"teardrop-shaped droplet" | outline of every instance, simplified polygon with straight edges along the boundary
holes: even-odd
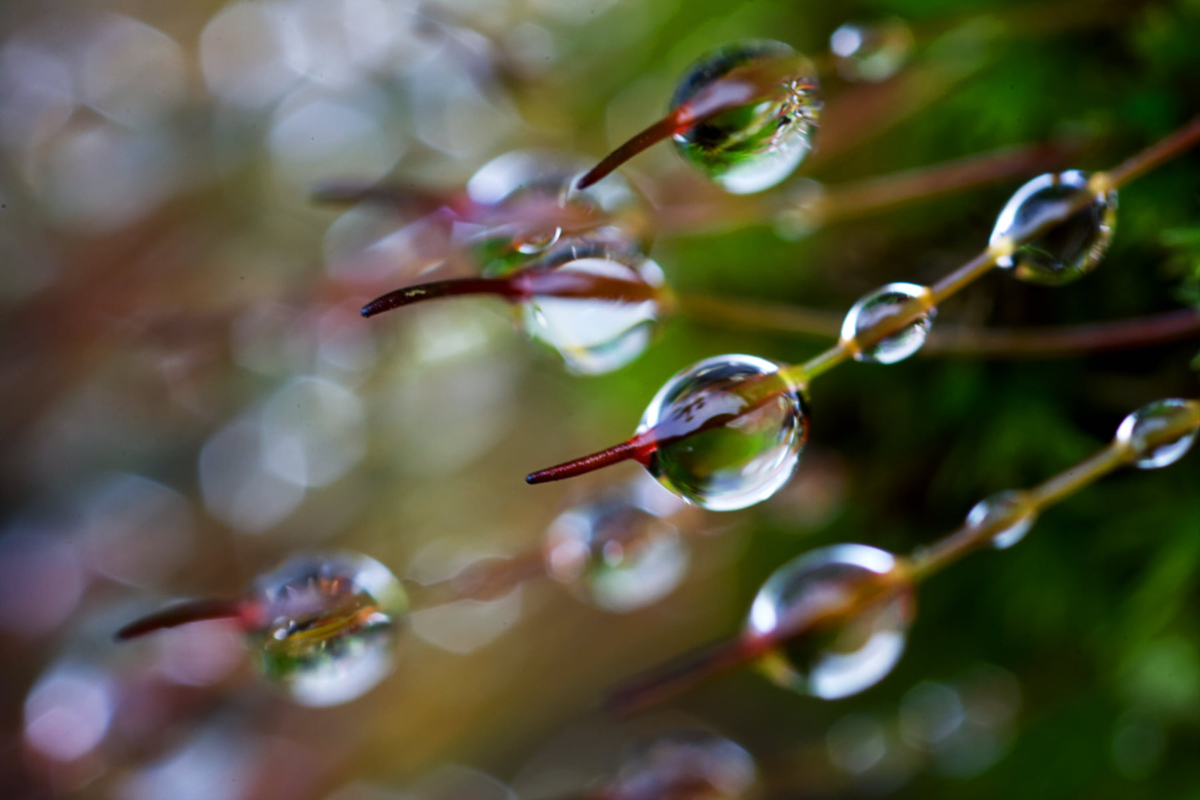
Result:
[[[1116,436],[1117,441],[1132,447],[1137,455],[1135,466],[1142,469],[1155,469],[1171,465],[1183,458],[1194,444],[1200,431],[1200,402],[1180,399],[1166,399],[1147,404],[1125,418],[1119,427]]]
[[[790,65],[772,86],[766,87],[747,103],[714,115],[675,134],[674,141],[681,155],[724,189],[735,194],[754,193],[778,184],[792,174],[811,151],[822,104],[815,69],[809,61],[784,43],[768,40],[749,40],[724,46],[705,55],[691,66],[673,95],[670,105],[673,111],[694,98],[697,94],[738,69],[773,62]]]
[[[638,247],[626,241],[590,237],[564,239],[531,268],[541,270],[552,270],[560,274],[594,278],[597,283],[625,284],[630,290],[624,297],[586,296],[535,295],[522,304],[522,321],[527,334],[559,351],[571,372],[589,375],[607,373],[625,366],[641,355],[654,340],[664,317],[663,272],[657,263],[643,255]]]
[[[282,685],[297,702],[311,706],[335,705],[357,698],[378,684],[392,671],[399,628],[407,609],[407,597],[396,578],[382,564],[366,556],[352,553],[297,556],[255,582],[253,624],[249,635],[259,669],[267,678]]]
[[[709,732],[700,730],[682,730],[665,733],[635,744],[631,753],[624,758],[617,779],[604,791],[604,796],[616,800],[738,800],[751,794],[757,782],[757,771],[753,756],[733,741]]]
[[[647,466],[652,475],[675,494],[708,510],[722,511],[741,509],[765,500],[786,483],[794,471],[808,435],[808,413],[798,390],[774,376],[780,365],[748,355],[726,355],[703,360],[672,377],[650,403],[637,430],[639,434],[654,428],[659,439]]]
[[[1023,281],[1054,286],[1067,284],[1091,272],[1105,255],[1113,234],[1117,204],[1117,190],[1095,193],[1090,203],[1046,232],[1017,247],[1012,254],[998,259],[997,266],[1012,270],[1014,276]],[[1055,174],[1044,174],[1033,179],[1020,188],[1001,211],[990,240],[993,246],[1007,237],[1020,242],[1025,232],[1037,228],[1050,214],[1059,213],[1067,203],[1081,192],[1090,192],[1087,173],[1074,170]]]
[[[685,577],[690,554],[678,528],[668,517],[683,504],[643,474],[636,482],[611,489],[599,497],[568,510],[554,520],[548,530],[546,549],[547,570],[552,577],[572,587],[582,599],[602,609],[622,613],[651,605],[671,593]],[[658,497],[646,498],[648,492],[655,492]]]
[[[637,237],[644,228],[641,218],[647,209],[644,199],[620,176],[583,190],[574,187],[575,181],[589,166],[581,157],[553,151],[517,150],[497,157],[480,168],[467,183],[467,195],[474,204],[495,209],[509,209],[524,205],[529,211],[571,208],[583,215],[595,212],[604,224],[622,227],[630,237]],[[549,224],[527,230],[520,226],[514,233],[514,221],[494,229],[483,223],[478,231],[468,225],[464,230],[486,277],[498,277],[529,265],[557,244],[564,233],[562,226]],[[644,249],[650,242],[639,242]]]
[[[903,20],[892,18],[876,22],[844,24],[834,31],[830,38],[830,49],[834,56],[839,74],[845,79],[851,81],[881,82],[891,77],[903,67],[910,57],[914,42],[911,30]]]
[[[1026,535],[1036,521],[1037,515],[1027,491],[1004,491],[982,500],[971,509],[966,519],[968,527],[977,529],[986,526],[991,529],[991,542],[996,549],[1005,549],[1014,545]]]
[[[858,361],[886,364],[892,364],[910,357],[924,345],[937,310],[931,307],[917,318],[896,332],[871,344],[863,341],[864,335],[873,326],[886,317],[898,312],[907,302],[928,294],[928,288],[910,283],[892,283],[865,295],[853,305],[845,318],[841,333],[842,340],[857,342],[858,348],[854,356]]]
[[[754,600],[746,627],[751,635],[771,636],[781,631],[813,627],[770,653],[763,661],[763,668],[775,683],[795,691],[829,700],[853,695],[877,683],[891,671],[904,650],[908,629],[915,615],[911,589],[906,585],[891,590],[895,593],[861,604],[864,589],[877,585],[896,569],[896,559],[885,551],[862,545],[836,545],[805,554],[779,568],[766,582]],[[857,606],[857,610],[845,616],[844,608]]]

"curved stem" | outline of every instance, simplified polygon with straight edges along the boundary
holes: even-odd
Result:
[[[240,619],[245,611],[243,600],[197,600],[181,602],[136,620],[117,631],[114,638],[118,641],[125,641],[157,631],[200,621],[219,619]]]
[[[429,300],[455,296],[485,294],[496,295],[507,300],[518,299],[521,295],[509,279],[465,278],[433,282],[396,290],[369,302],[361,310],[361,315],[368,318],[389,310]]]

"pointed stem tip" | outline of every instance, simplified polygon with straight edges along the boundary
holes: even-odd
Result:
[[[381,296],[363,306],[360,313],[365,319],[386,311],[428,300],[454,296],[477,294],[486,294],[497,295],[506,299],[515,299],[519,293],[509,279],[466,278],[433,282],[402,288]]]
[[[126,641],[165,629],[205,620],[241,618],[243,614],[243,603],[239,600],[197,600],[178,603],[134,621],[118,630],[114,635],[116,641]]]
[[[526,478],[527,484],[534,485],[574,477],[631,459],[643,462],[649,454],[645,447],[639,447],[633,439],[590,455],[529,474]]]

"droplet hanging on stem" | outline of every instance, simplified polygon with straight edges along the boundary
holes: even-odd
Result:
[[[634,436],[628,441],[583,458],[531,474],[526,482],[539,483],[571,477],[630,459],[638,461],[668,489],[689,502],[710,510],[725,511],[748,507],[774,494],[792,475],[808,436],[808,412],[799,390],[779,374],[779,364],[747,355],[728,355],[703,360],[670,379],[650,403]]]
[[[797,168],[811,149],[821,105],[819,88],[813,64],[786,44],[768,40],[751,40],[720,47],[692,65],[675,91],[668,114],[613,151],[576,183],[580,189],[592,186],[634,156],[658,142],[672,138],[682,156],[728,192],[739,194],[758,192],[781,182]]]

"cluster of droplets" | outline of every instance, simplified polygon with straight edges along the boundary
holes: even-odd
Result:
[[[985,544],[1005,550],[1023,539],[1036,521],[1041,505],[1053,501],[1039,496],[1037,490],[1001,491],[971,508],[961,529],[933,547],[920,549],[909,559],[898,559],[886,551],[860,544],[838,544],[801,555],[778,569],[768,578],[753,601],[744,630],[738,638],[667,668],[615,695],[621,703],[636,706],[717,669],[754,660],[773,682],[796,693],[832,700],[859,693],[887,677],[903,654],[909,629],[915,617],[915,584],[923,575],[944,565],[947,551],[956,557]],[[1110,451],[1122,456],[1124,461],[1145,470],[1173,465],[1189,451],[1200,434],[1200,400],[1165,399],[1148,404],[1125,418],[1118,428]]]
[[[427,300],[460,295],[496,295],[516,305],[518,323],[532,338],[557,350],[573,373],[600,374],[621,368],[642,354],[653,340],[669,304],[661,268],[644,253],[649,243],[639,235],[645,201],[621,177],[581,191],[574,184],[583,167],[579,159],[551,152],[517,151],[502,155],[480,168],[467,184],[466,193],[480,220],[490,218],[495,224],[457,224],[455,246],[469,253],[483,277],[435,282],[404,288],[380,297],[362,309],[365,316]],[[531,208],[563,210],[562,224],[521,225],[522,212]]]

